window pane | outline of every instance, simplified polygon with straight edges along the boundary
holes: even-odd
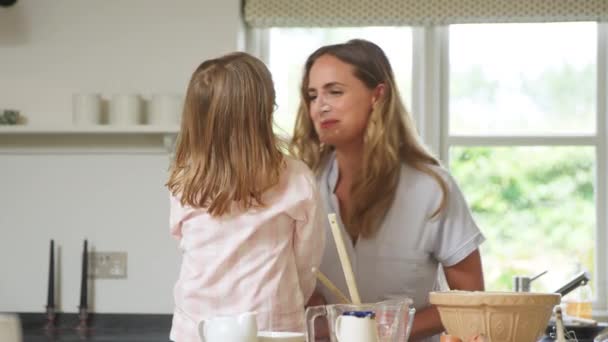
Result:
[[[450,151],[450,168],[462,189],[476,220],[487,239],[481,248],[487,290],[512,290],[512,276],[518,275],[531,276],[549,269],[547,274],[532,283],[532,291],[554,291],[573,277],[574,273],[583,268],[594,274],[594,240],[596,220],[594,195],[595,183],[595,147],[452,147]]]
[[[309,55],[321,46],[329,44],[342,43],[355,38],[360,38],[372,41],[383,49],[390,61],[394,71],[397,82],[408,110],[411,96],[412,40],[411,29],[406,27],[362,27],[358,28],[271,28],[270,33],[270,46],[269,67],[272,73],[276,88],[278,109],[274,117],[278,134],[292,134],[299,103],[299,90],[304,64]]]
[[[505,134],[510,135],[543,134],[578,134],[595,132],[596,61],[597,27],[596,23],[543,23],[539,24],[490,24],[456,25],[450,27],[450,134],[479,135]]]

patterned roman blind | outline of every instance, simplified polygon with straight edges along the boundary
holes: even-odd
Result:
[[[546,22],[581,21],[608,21],[608,0],[244,0],[244,19],[251,27],[325,27],[348,26],[417,26],[468,23]]]

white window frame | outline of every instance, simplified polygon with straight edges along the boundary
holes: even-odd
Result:
[[[606,247],[608,242],[608,22],[603,22],[598,24],[597,65],[597,114],[598,136],[597,159],[598,162],[596,180],[598,189],[596,202],[597,220],[597,227],[596,231],[597,237],[595,254],[596,260],[597,287],[598,299],[596,310],[602,310],[604,317],[608,316],[608,252]]]
[[[596,213],[595,280],[597,299],[593,306],[593,317],[608,319],[608,220],[608,64],[608,22],[597,23],[597,93],[596,116],[597,129],[595,134],[584,135],[544,136],[479,136],[449,135],[449,26],[437,26],[413,27],[412,99],[411,108],[418,129],[423,140],[445,165],[449,165],[449,148],[454,145],[463,146],[564,146],[582,145],[594,146],[596,150],[597,171],[596,178]],[[249,28],[247,34],[247,51],[257,56],[268,64],[269,58],[269,29],[257,29]]]
[[[424,140],[439,156],[445,166],[449,166],[449,150],[452,146],[594,146],[596,151],[596,212],[595,279],[591,280],[595,283],[597,298],[593,306],[595,317],[608,317],[607,279],[608,275],[608,255],[606,248],[608,241],[608,204],[607,200],[608,188],[608,63],[608,23],[597,23],[597,72],[596,117],[597,129],[595,134],[551,136],[532,135],[522,136],[483,136],[449,135],[449,27],[445,26],[415,29],[413,69],[418,70],[413,81],[415,92],[413,99],[413,112],[417,114],[415,118]]]

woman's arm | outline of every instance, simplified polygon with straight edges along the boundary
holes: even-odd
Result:
[[[430,306],[415,312],[414,322],[412,327],[412,331],[410,337],[410,341],[417,341],[423,338],[431,336],[443,332],[443,327],[440,320],[438,312],[435,306]]]
[[[484,291],[484,283],[481,259],[478,248],[464,259],[455,265],[448,267],[444,267],[445,276],[450,289],[459,290]],[[444,330],[437,310],[435,306],[430,306],[416,312],[412,329],[411,340],[414,341],[440,333]]]
[[[485,289],[484,282],[481,258],[478,248],[464,259],[455,265],[448,267],[444,267],[447,282],[451,290],[458,290],[482,291]]]
[[[309,299],[306,305],[306,307],[313,306],[317,306],[326,305],[327,303],[326,299],[318,289],[315,289],[312,295]]]

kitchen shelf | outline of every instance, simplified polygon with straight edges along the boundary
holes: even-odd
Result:
[[[112,126],[108,125],[88,126],[58,125],[54,126],[46,125],[0,125],[0,154],[13,153],[61,153],[65,152],[94,153],[164,153],[172,153],[179,130],[178,126],[143,125],[131,126]]]
[[[96,126],[46,126],[24,125],[8,125],[4,126],[0,126],[0,135],[67,135],[94,134],[99,135],[108,134],[112,135],[121,134],[149,134],[170,135],[176,134],[180,131],[178,126],[159,126],[149,125],[127,126],[106,126],[102,125]]]

